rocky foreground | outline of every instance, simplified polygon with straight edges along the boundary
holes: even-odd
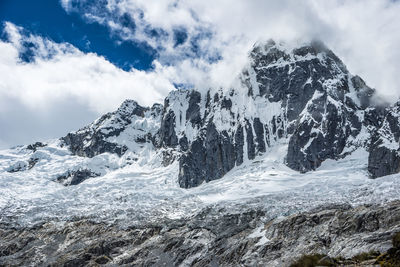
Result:
[[[373,257],[383,260],[400,253],[392,247],[392,238],[400,229],[400,200],[388,204],[353,207],[346,205],[328,205],[309,212],[268,220],[264,210],[251,210],[238,214],[223,214],[219,209],[209,208],[190,218],[179,220],[165,221],[147,225],[125,228],[115,225],[96,223],[83,219],[67,222],[49,222],[29,228],[19,228],[5,224],[0,224],[0,266],[94,266],[101,265],[112,266],[116,265],[137,266],[289,266],[297,261],[297,266],[314,266],[313,260],[322,258],[318,265],[333,266],[374,266],[378,261]],[[350,265],[363,262],[367,265]],[[387,266],[400,266],[395,263]]]

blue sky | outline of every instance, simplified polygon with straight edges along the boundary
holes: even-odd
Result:
[[[93,52],[103,56],[112,63],[125,70],[133,68],[140,69],[147,69],[151,68],[151,64],[156,55],[156,51],[143,42],[136,42],[133,40],[124,41],[115,34],[111,34],[109,28],[96,22],[90,23],[82,18],[81,14],[74,12],[67,13],[58,0],[0,0],[0,22],[8,21],[13,23],[36,35],[46,37],[56,42],[68,42],[82,51],[87,52]],[[131,22],[132,28],[135,22]],[[30,60],[28,56],[25,60]]]
[[[400,96],[398,74],[400,67],[400,29],[400,2],[391,0],[303,0],[154,0],[0,0],[0,148],[60,137],[89,123],[103,114],[114,110],[126,99],[133,99],[146,106],[162,102],[169,92],[177,87],[194,88],[201,91],[210,88],[227,88],[238,86],[237,77],[248,60],[248,52],[254,43],[272,38],[294,45],[317,38],[326,43],[344,62],[352,73],[360,75],[367,83],[390,101],[396,101]]]

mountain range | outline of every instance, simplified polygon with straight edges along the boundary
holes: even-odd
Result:
[[[75,266],[87,264],[101,256],[105,264],[172,265],[227,265],[236,264],[255,265],[258,259],[254,253],[262,255],[258,264],[286,265],[301,254],[322,250],[329,255],[350,257],[367,249],[386,250],[391,233],[400,228],[397,198],[400,191],[400,101],[394,104],[387,103],[357,75],[352,75],[341,60],[320,41],[312,41],[294,48],[282,43],[270,40],[255,44],[248,54],[248,60],[230,88],[210,88],[206,90],[178,89],[170,92],[162,104],[145,107],[133,100],[126,100],[116,111],[105,114],[92,123],[61,138],[12,148],[0,152],[0,204],[2,229],[18,225],[20,231],[33,231],[34,240],[42,232],[31,230],[44,223],[63,222],[63,228],[82,220],[122,227],[139,227],[140,231],[154,231],[148,238],[156,236],[161,240],[158,246],[170,246],[152,263],[148,254],[128,259],[125,245],[116,257],[108,252],[91,253],[89,258],[77,261]],[[312,221],[316,215],[315,227],[327,227],[335,221],[356,223],[361,214],[382,213],[389,206],[394,208],[385,212],[394,219],[373,217],[380,223],[370,229],[368,215],[359,222],[361,226],[345,233],[320,230],[328,241],[322,245],[314,240],[302,246],[297,240],[311,238],[308,233],[299,230],[296,243],[289,236],[277,247],[276,239],[283,238],[284,233],[277,225],[291,229],[306,227],[303,220],[293,221],[293,216],[306,216],[306,221]],[[196,225],[197,233],[207,243],[217,242],[214,247],[202,247],[192,252],[181,240],[173,246],[163,231],[174,229],[183,235],[191,234],[189,239],[195,242],[189,225]],[[43,256],[35,264],[61,264],[60,251],[42,250]],[[14,253],[27,253],[25,245],[19,250],[0,257],[0,263],[16,263],[21,257]],[[245,247],[232,251],[229,244],[232,238]],[[157,249],[139,245],[145,251],[155,253]],[[345,219],[337,219],[340,214],[351,214]],[[53,242],[61,247],[62,241],[58,242],[49,234]],[[246,232],[240,243],[237,235]],[[337,244],[353,246],[340,248]],[[92,226],[85,224],[85,231]],[[231,226],[230,219],[237,221]]]

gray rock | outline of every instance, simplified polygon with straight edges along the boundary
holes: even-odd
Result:
[[[351,81],[357,93],[357,96],[360,101],[360,106],[363,110],[364,109],[368,108],[371,104],[371,99],[374,95],[375,91],[367,86],[365,82],[362,78],[357,75],[353,77],[352,77]]]
[[[186,120],[190,122],[194,125],[199,125],[202,121],[201,119],[200,108],[201,94],[198,92],[194,90],[192,90],[189,97],[189,104],[188,108],[186,112]]]
[[[354,128],[358,127],[358,133],[361,129],[361,123],[357,123],[353,125],[349,124],[352,122],[347,119],[349,116],[346,111],[341,114],[340,113],[335,105],[329,103],[325,106],[326,110],[324,113],[324,120],[322,120],[321,113],[318,111],[310,110],[313,115],[313,120],[305,121],[299,125],[291,137],[289,142],[287,158],[287,165],[293,169],[304,172],[318,168],[325,159],[337,159],[342,152],[346,144],[346,140],[350,137],[352,127]],[[318,104],[315,108],[319,109],[322,105]]]
[[[25,161],[18,161],[7,168],[7,172],[12,173],[17,172],[24,171],[28,169],[28,163]]]
[[[246,132],[247,149],[248,155],[247,155],[250,160],[254,159],[256,155],[256,151],[254,142],[254,138],[253,131],[251,123],[247,121],[245,126]]]
[[[258,117],[252,118],[244,118],[244,123],[237,119],[243,114],[236,114],[232,111],[235,88],[226,92],[221,90],[214,95],[213,103],[207,100],[206,110],[209,120],[205,119],[200,123],[203,127],[203,135],[196,140],[203,145],[188,146],[187,152],[180,160],[185,167],[179,170],[191,173],[187,169],[198,155],[213,159],[205,162],[198,158],[199,163],[204,162],[204,166],[200,166],[196,163],[198,169],[204,168],[213,170],[204,177],[199,177],[197,181],[208,181],[220,178],[228,171],[230,166],[241,165],[245,156],[252,161],[258,155],[267,151],[267,146],[281,138],[289,137],[289,142],[286,162],[289,167],[300,172],[305,172],[317,169],[325,159],[340,159],[348,154],[343,153],[345,146],[353,146],[353,150],[360,144],[351,144],[351,140],[355,140],[365,125],[372,133],[379,123],[381,111],[379,107],[371,107],[371,100],[375,91],[367,86],[361,78],[350,74],[341,60],[320,42],[314,42],[294,50],[291,55],[286,51],[281,50],[272,40],[265,44],[256,45],[250,54],[251,60],[251,69],[245,69],[242,76],[243,84],[249,88],[249,96],[254,97],[265,97],[271,102],[281,102],[283,114],[273,116],[271,120],[264,125]],[[222,132],[210,130],[209,124],[213,123],[213,114],[224,109],[229,110],[233,125],[237,130],[225,134],[225,143],[221,145]],[[191,96],[189,106],[194,106],[188,114],[197,114],[198,105],[192,104],[200,102],[191,99],[199,99]],[[230,157],[226,164],[220,164],[222,155],[231,155],[231,144],[234,144],[234,157]],[[180,180],[196,180],[196,178],[180,174]],[[360,112],[364,112],[366,122],[359,117]],[[243,146],[246,146],[247,155],[243,155],[244,151]],[[288,62],[284,64],[276,64],[282,60]],[[391,123],[391,128],[396,127],[397,123]],[[256,79],[256,83],[251,82],[252,77]],[[194,175],[201,171],[195,171],[190,174]],[[214,151],[218,157],[209,152]],[[258,88],[252,88],[257,83]],[[189,115],[194,117],[200,118],[196,115]],[[191,185],[201,184],[197,182]]]
[[[205,181],[206,182],[220,178],[235,166],[236,158],[236,150],[231,136],[225,131],[219,133],[216,129],[214,124],[210,122],[207,127],[204,139],[200,138],[193,142],[187,154],[183,155],[180,159],[180,163],[179,182],[180,186],[186,188],[196,186]]]
[[[176,147],[178,144],[178,138],[175,131],[175,124],[176,116],[172,110],[169,111],[169,112],[165,114],[163,119],[161,123],[161,127],[159,132],[162,142],[163,145],[167,147]]]
[[[255,118],[253,123],[255,135],[256,135],[257,150],[259,153],[263,153],[266,152],[266,148],[264,134],[264,125],[261,123],[259,118]]]
[[[372,176],[372,178],[375,178],[398,173],[400,172],[400,150],[395,150],[382,146],[374,146],[370,151],[368,159],[368,170]]]
[[[347,205],[326,205],[311,211],[291,215],[274,219],[266,219],[266,213],[259,209],[249,209],[236,213],[222,212],[220,208],[210,207],[191,217],[184,220],[159,220],[150,225],[142,225],[127,227],[97,223],[84,219],[62,223],[50,221],[46,223],[30,227],[22,227],[0,223],[0,265],[25,266],[29,265],[42,266],[93,266],[99,264],[110,266],[120,265],[125,266],[288,266],[302,255],[309,254],[324,254],[332,258],[342,257],[348,259],[362,252],[368,252],[372,250],[383,252],[388,251],[392,246],[392,238],[400,229],[400,202],[393,202],[382,205],[374,205],[354,207]]]
[[[32,169],[39,161],[40,160],[39,158],[31,157],[30,159],[29,157],[28,164],[28,169]]]
[[[179,161],[179,175],[178,177],[179,185],[184,188],[188,188],[197,186],[207,179],[206,164],[206,150],[203,144],[203,140],[199,138],[192,142],[190,146],[190,150],[185,154],[183,154]]]
[[[236,159],[236,163],[238,166],[242,164],[243,162],[243,157],[244,151],[243,153],[244,141],[244,136],[243,127],[240,125],[239,125],[235,133],[235,149]]]
[[[34,153],[37,149],[38,148],[47,146],[47,144],[40,142],[36,142],[33,144],[31,144],[26,147],[28,150],[32,150]]]
[[[189,148],[189,144],[188,140],[186,136],[183,136],[183,137],[179,139],[179,145],[181,150],[183,151],[187,151]]]
[[[382,119],[380,124],[374,124],[377,126],[375,131],[373,134],[369,151],[368,164],[368,170],[372,177],[375,178],[400,172],[400,101],[393,106],[388,108],[384,112],[385,116],[380,116]],[[374,118],[379,117],[376,114]],[[374,125],[373,123],[369,123],[370,125]]]
[[[58,182],[64,185],[64,186],[68,186],[77,185],[90,178],[97,177],[101,175],[90,170],[86,169],[78,169],[80,170],[72,171],[68,171],[66,174],[58,176],[55,181]]]
[[[232,102],[231,99],[223,98],[221,102],[221,108],[223,108],[229,110],[230,110],[232,106]]]

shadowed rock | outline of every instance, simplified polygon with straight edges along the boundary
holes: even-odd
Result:
[[[82,170],[70,171],[69,170],[67,174],[63,175],[57,177],[56,181],[64,185],[64,186],[68,186],[77,185],[90,178],[100,176],[100,174],[90,171],[92,170],[83,169]]]

